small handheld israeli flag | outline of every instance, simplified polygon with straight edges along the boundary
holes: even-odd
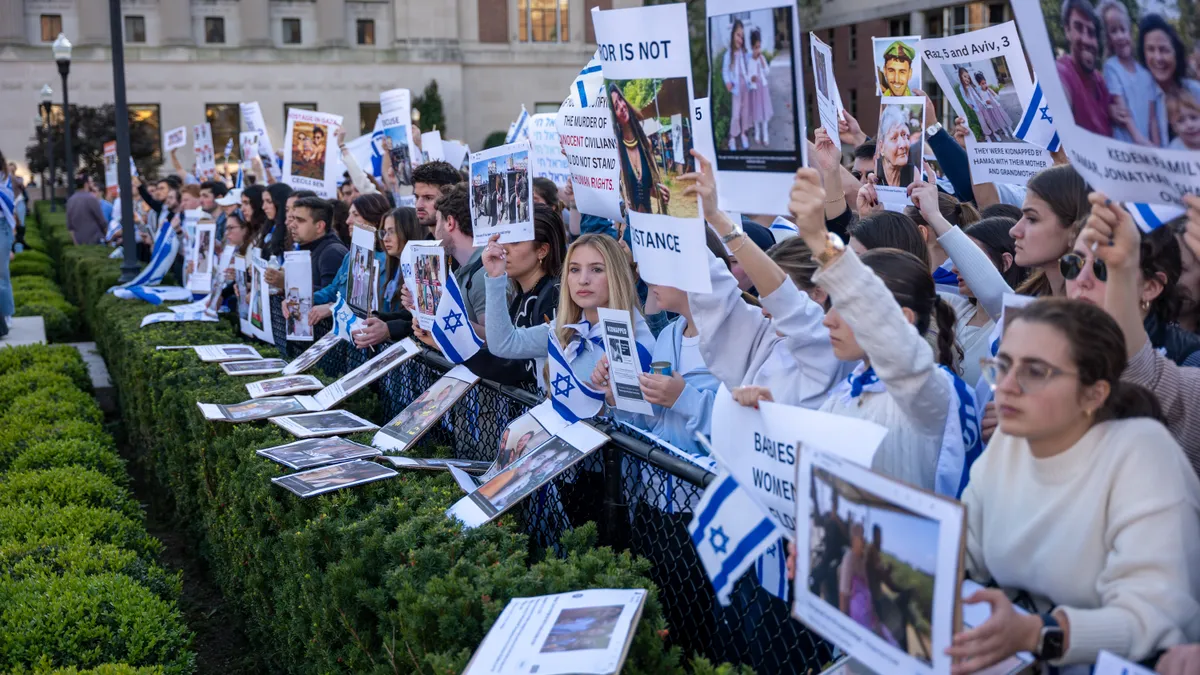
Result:
[[[1134,221],[1143,232],[1148,233],[1172,221],[1186,213],[1186,209],[1178,206],[1125,202],[1124,205]]]
[[[232,151],[234,143],[232,136],[227,141],[223,152],[224,157],[228,158]]]
[[[150,263],[131,281],[110,288],[108,292],[113,292],[116,288],[130,289],[143,286],[156,286],[161,284],[163,278],[170,269],[180,248],[180,242],[172,227],[165,224],[159,228],[152,250]]]
[[[755,569],[761,587],[771,595],[785,601],[789,600],[789,582],[787,578],[786,561],[786,539],[780,538],[761,555],[756,562]]]
[[[358,318],[346,303],[339,290],[337,294],[335,303],[332,309],[333,324],[333,333],[336,335],[341,335],[352,342],[350,337],[351,331],[351,327],[357,323]]]
[[[548,366],[550,394],[552,405],[556,412],[570,423],[595,417],[600,411],[605,399],[605,393],[595,391],[581,382],[574,374],[551,326],[548,336]]]
[[[436,309],[434,323],[431,332],[436,343],[445,356],[454,364],[461,364],[475,355],[485,343],[476,334],[469,320],[467,310],[454,275],[448,275],[445,287]]]
[[[1034,89],[1029,102],[1014,132],[1015,137],[1054,153],[1059,149],[1061,144],[1053,123],[1053,117],[1049,110],[1049,106],[1044,97],[1040,83],[1035,81]]]
[[[739,578],[769,549],[778,543],[782,533],[724,467],[705,490],[689,528],[698,556],[716,591],[718,601],[723,605],[728,605],[731,592]]]
[[[778,215],[769,228],[777,244],[791,238],[798,236],[798,228],[796,225],[785,218]]]
[[[580,72],[571,85],[567,98],[564,104],[570,107],[592,107],[604,94],[604,81],[601,62],[594,56]]]
[[[526,107],[522,104],[521,112],[517,119],[510,128],[505,143],[510,144],[522,140],[529,140],[529,132],[528,125],[529,115]]]

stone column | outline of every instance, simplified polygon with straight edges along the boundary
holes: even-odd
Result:
[[[250,47],[268,47],[273,46],[270,19],[269,0],[240,0],[241,38],[241,46]]]
[[[70,35],[66,36],[79,46],[105,46],[111,44],[109,9],[108,3],[94,0],[76,0],[79,31],[78,37]]]

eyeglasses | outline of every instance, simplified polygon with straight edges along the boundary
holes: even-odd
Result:
[[[1077,375],[1077,373],[1064,370],[1040,361],[1025,361],[1015,365],[1015,377],[1021,393],[1033,393],[1043,388],[1051,380],[1057,377],[1067,375]],[[980,358],[981,374],[992,390],[995,390],[1014,368],[1014,364],[1002,359],[990,357]]]
[[[1068,253],[1060,258],[1059,265],[1061,273],[1066,280],[1075,280],[1082,272],[1085,266],[1086,261],[1084,257],[1074,253]],[[1093,260],[1092,267],[1093,274],[1098,281],[1103,282],[1107,282],[1107,268],[1106,263],[1102,260],[1097,258]]]
[[[380,239],[382,240],[390,238],[393,238],[397,236],[395,230],[390,230],[385,229],[380,231]]]

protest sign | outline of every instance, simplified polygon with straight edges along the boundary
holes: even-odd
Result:
[[[618,150],[618,140],[612,130],[612,117],[608,107],[575,107],[564,104],[556,119],[557,132],[565,150],[577,206],[580,212],[618,222],[625,222],[621,201]]]
[[[877,94],[883,97],[893,96],[900,97],[914,96],[913,91],[921,88],[922,75],[921,36],[904,36],[900,37],[872,37],[873,57]]]
[[[110,200],[117,196],[119,191],[118,181],[117,160],[117,149],[115,140],[104,143],[103,152],[105,191],[106,198]]]
[[[250,132],[239,132],[239,143],[240,155],[243,165],[248,166],[252,159],[257,155],[257,151],[259,144],[259,134],[252,131]]]
[[[1200,194],[1200,128],[1194,121],[1200,108],[1200,82],[1187,75],[1187,56],[1179,34],[1191,32],[1175,28],[1181,17],[1191,16],[1192,0],[1147,0],[1126,4],[1133,17],[1108,19],[1097,16],[1092,3],[1073,3],[1066,17],[1060,16],[1059,4],[1013,3],[1013,11],[1045,100],[1041,113],[1052,119],[1071,164],[1095,190],[1101,191],[1114,201],[1179,205],[1184,194]],[[1152,48],[1160,44],[1163,57],[1151,57]],[[1108,78],[1109,70],[1124,71],[1127,76]],[[1108,37],[1111,31],[1123,33],[1115,39]],[[1139,40],[1129,39],[1136,31]],[[1146,56],[1138,46],[1144,43]]]
[[[329,199],[336,197],[338,184],[341,177],[336,168],[339,154],[336,150],[336,143],[331,147],[328,142],[343,122],[342,116],[293,108],[288,110],[286,140],[284,147],[283,167],[284,181],[295,189],[311,189],[321,197]]]
[[[570,178],[570,168],[561,146],[556,122],[558,115],[554,113],[541,113],[532,116],[529,123],[530,129],[529,138],[531,145],[533,165],[531,174],[535,178],[548,178],[560,187],[565,186]]]
[[[453,407],[479,379],[466,366],[458,365],[445,374],[401,411],[398,415],[381,428],[372,441],[372,445],[393,452],[403,452],[409,449]]]
[[[215,245],[215,223],[206,217],[204,221],[198,223],[192,240],[192,251],[190,257],[192,264],[192,269],[187,278],[187,287],[194,293],[200,293],[211,290],[213,274]]]
[[[284,488],[302,498],[306,498],[345,488],[352,487],[396,476],[399,472],[371,461],[354,460],[279,477],[272,478],[272,483]]]
[[[249,313],[250,335],[270,343],[274,343],[269,295],[269,286],[264,278],[267,268],[267,262],[257,255],[253,255],[250,260],[250,292]]]
[[[401,254],[401,270],[405,284],[415,304],[414,316],[423,330],[431,329],[444,286],[446,277],[445,251],[436,240],[407,242]]]
[[[302,470],[324,465],[381,455],[379,450],[341,438],[335,437],[305,440],[258,450],[256,454],[276,462],[288,468]]]
[[[244,335],[253,336],[249,310],[250,306],[251,272],[245,256],[235,255],[233,260],[234,274],[234,288],[237,299],[237,303],[240,332]]]
[[[691,292],[710,292],[704,224],[695,195],[684,195],[685,184],[678,178],[695,167],[692,149],[691,61],[686,9],[681,3],[593,12],[593,19],[619,163],[621,193],[628,216],[634,258],[645,282],[671,286]],[[670,120],[675,114],[681,114],[684,155],[676,155]]]
[[[797,546],[793,616],[878,673],[950,674],[952,658],[946,654],[957,625],[962,554],[966,536],[965,507],[960,503],[882,476],[835,454],[806,446],[798,455],[793,484],[806,492],[797,498],[796,523],[793,539]],[[868,569],[872,555],[888,563],[892,575],[874,589],[861,571],[849,579],[850,611],[843,611],[847,576],[854,570]]]
[[[734,211],[786,215],[788,199],[795,171],[804,165],[807,152],[802,60],[799,47],[801,40],[796,4],[785,0],[709,0],[707,7],[707,46],[710,69],[710,109],[716,152],[714,162],[723,175],[717,189],[722,208]]]
[[[312,326],[308,323],[313,301],[313,284],[310,251],[286,251],[284,255],[284,271],[286,291],[282,305],[282,313],[286,323],[286,336],[289,341],[313,341]]]
[[[346,374],[311,397],[302,396],[296,397],[309,411],[327,410],[388,372],[418,354],[420,350],[410,338],[405,339],[391,345],[362,365]]]
[[[454,167],[460,169],[469,167],[469,148],[463,143],[451,140],[443,140],[442,145],[445,161]]]
[[[643,395],[638,380],[641,370],[631,317],[628,311],[600,307],[598,317],[602,327],[602,338],[609,365],[609,374],[610,386],[617,408],[629,412],[645,415],[653,415],[654,411]]]
[[[399,186],[409,188],[412,184],[412,170],[415,163],[416,152],[413,146],[411,120],[411,95],[409,89],[394,89],[380,93],[380,121],[382,135],[380,141],[381,154],[389,162]]]
[[[509,423],[498,441],[496,458],[482,478],[483,482],[489,480],[496,475],[567,427],[569,423],[556,412],[551,401],[544,401]]]
[[[376,139],[373,134],[365,134],[354,139],[346,142],[345,146],[351,156],[364,174],[378,177],[382,176],[382,161],[383,157],[382,144],[382,133]],[[339,154],[340,170],[345,171],[345,164],[340,152]]]
[[[182,147],[186,145],[187,135],[187,126],[179,126],[166,132],[164,148],[168,153],[173,150]]]
[[[315,364],[333,347],[346,337],[330,331],[316,341],[290,363],[281,371],[283,375],[291,375],[303,372]]]
[[[425,162],[440,161],[445,161],[444,143],[439,130],[428,131],[421,134],[421,148]]]
[[[237,404],[223,405],[204,403],[197,403],[205,419],[212,421],[243,422],[267,419],[275,416],[303,412],[303,406],[296,401],[294,397],[270,397],[251,400]]]
[[[473,223],[473,246],[485,246],[492,234],[500,234],[499,243],[512,243],[534,239],[532,199],[532,181],[529,170],[531,152],[529,141],[522,141],[471,154],[470,181],[470,205]]]
[[[821,124],[826,130],[832,142],[840,151],[842,146],[838,129],[838,123],[842,106],[833,66],[833,58],[831,48],[818,38],[815,33],[809,32],[811,61],[814,73],[814,87],[816,94],[816,102]]]
[[[372,296],[378,291],[371,285],[372,267],[374,259],[376,232],[373,228],[357,225],[352,229],[350,255],[351,259],[347,281],[347,303],[357,316],[364,317],[369,313]]]
[[[1034,91],[1015,23],[1008,22],[972,32],[948,37],[922,40],[918,46],[923,61],[936,80],[958,116],[966,120],[971,132],[966,139],[972,166],[972,179],[977,183],[993,182],[1024,184],[1031,176],[1052,164],[1052,157],[1044,149],[1020,140],[1013,134]]]
[[[378,427],[369,421],[343,410],[322,411],[292,415],[271,417],[270,421],[299,438],[308,438],[325,436],[344,435],[367,431],[375,431]]]
[[[239,104],[243,127],[246,132],[252,132],[258,134],[258,154],[262,160],[266,170],[270,171],[274,170],[274,161],[275,153],[258,101]]]
[[[213,142],[211,126],[208,122],[193,126],[193,145],[195,164],[195,170],[197,177],[203,180],[212,180],[216,175],[215,152]]]

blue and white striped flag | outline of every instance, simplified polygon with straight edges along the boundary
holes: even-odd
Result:
[[[510,127],[505,143],[510,144],[522,140],[529,140],[529,114],[523,103],[522,105],[521,112],[516,121]]]
[[[1127,202],[1123,204],[1134,221],[1142,231],[1148,233],[1172,221],[1186,213],[1186,209],[1178,206]]]
[[[1015,137],[1053,152],[1057,151],[1061,144],[1053,123],[1053,117],[1050,112],[1049,106],[1044,97],[1040,83],[1035,81],[1034,90],[1029,102],[1014,132]]]
[[[782,216],[777,216],[769,228],[777,244],[793,237],[798,236],[798,229],[796,225]]]
[[[593,390],[578,379],[573,372],[551,324],[551,329],[548,333],[548,368],[550,392],[550,399],[556,412],[570,423],[595,417],[600,411],[605,401],[605,394]]]
[[[571,107],[593,107],[597,100],[603,96],[604,86],[604,81],[601,62],[594,56],[580,72],[571,85],[565,104]]]
[[[723,605],[728,605],[731,592],[739,578],[769,549],[780,540],[782,533],[751,497],[723,467],[705,491],[689,528],[698,556],[715,589],[718,601]]]
[[[109,289],[109,293],[118,288],[125,289],[132,289],[136,287],[148,287],[160,285],[163,278],[170,269],[179,251],[180,242],[172,227],[168,223],[163,223],[159,230],[152,248],[150,263],[132,280]]]
[[[455,364],[461,364],[475,355],[483,345],[483,341],[476,334],[469,320],[469,315],[454,275],[448,275],[445,287],[436,309],[434,323],[431,331],[435,342],[448,360]]]
[[[225,158],[228,158],[232,151],[234,143],[233,137],[230,137],[225,145],[223,154]]]
[[[11,176],[6,174],[4,182],[0,182],[0,214],[8,223],[10,227],[15,230],[17,223],[14,215],[15,207],[15,199]]]
[[[786,563],[786,539],[780,538],[759,557],[756,563],[756,574],[763,589],[771,595],[785,601],[788,601],[790,583],[787,578]]]
[[[342,335],[352,342],[351,336],[351,328],[357,323],[358,318],[347,304],[339,291],[337,294],[335,303],[332,309],[333,324],[333,333],[336,335]]]
[[[152,305],[159,305],[165,302],[185,301],[192,300],[193,295],[188,289],[177,286],[144,286],[137,285],[126,287],[113,287],[110,291],[117,297],[123,299],[137,299],[142,300]]]

